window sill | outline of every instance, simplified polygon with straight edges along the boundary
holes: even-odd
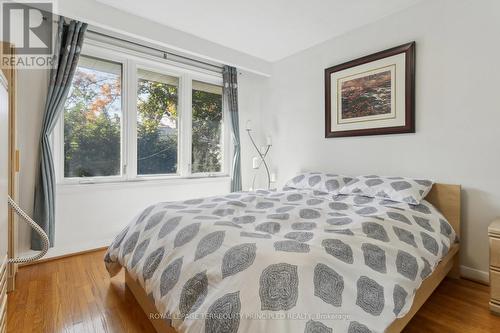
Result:
[[[64,182],[56,184],[56,191],[60,193],[67,193],[86,189],[99,190],[130,188],[156,187],[168,185],[187,185],[209,183],[223,183],[227,182],[229,184],[230,180],[230,176],[225,174],[209,176],[196,176],[186,177],[176,176],[157,178],[139,178],[131,180],[122,179],[118,180],[104,180],[100,179],[93,182]]]

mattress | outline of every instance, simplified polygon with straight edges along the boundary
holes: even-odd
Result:
[[[106,267],[113,277],[124,266],[150,297],[161,315],[179,332],[382,332],[397,318],[402,317],[409,311],[416,290],[447,253],[456,236],[454,230],[442,215],[428,201],[415,205],[360,196],[332,195],[316,191],[288,189],[279,191],[244,192],[177,202],[161,202],[147,207],[118,235],[107,251],[105,258]]]

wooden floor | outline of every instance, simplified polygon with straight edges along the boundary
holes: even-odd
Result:
[[[68,332],[154,332],[153,328],[130,292],[125,288],[123,272],[116,277],[110,279],[103,265],[103,251],[99,251],[25,267],[20,269],[17,282],[17,290],[10,294],[8,305],[8,332],[45,332],[49,333]],[[490,314],[488,307],[488,287],[465,280],[450,280],[446,279],[440,286],[408,325],[404,332],[408,333],[425,332],[500,332],[500,317]]]

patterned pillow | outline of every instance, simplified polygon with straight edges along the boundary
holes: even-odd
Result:
[[[291,179],[285,184],[284,189],[311,189],[319,192],[337,194],[340,189],[353,179],[352,177],[326,173],[316,172],[306,172],[298,175]]]
[[[422,179],[413,179],[401,177],[384,177],[374,175],[370,176],[360,176],[353,179],[339,191],[340,194],[351,195],[357,195],[382,198],[394,201],[418,205],[422,201],[432,188],[433,182],[434,181]]]

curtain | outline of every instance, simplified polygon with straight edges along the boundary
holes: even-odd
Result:
[[[78,61],[87,24],[72,20],[67,23],[62,15],[59,20],[52,67],[50,71],[50,81],[44,110],[39,147],[39,159],[35,185],[34,208],[34,219],[47,234],[52,247],[54,245],[55,227],[55,178],[52,154],[50,143],[50,136],[60,116],[71,85],[72,80]],[[31,249],[40,250],[42,245],[38,234],[31,232]]]
[[[232,127],[232,136],[234,149],[231,172],[231,192],[242,191],[241,176],[241,159],[240,144],[239,125],[238,102],[237,79],[237,69],[226,65],[223,69],[223,90],[225,106],[228,108]]]

